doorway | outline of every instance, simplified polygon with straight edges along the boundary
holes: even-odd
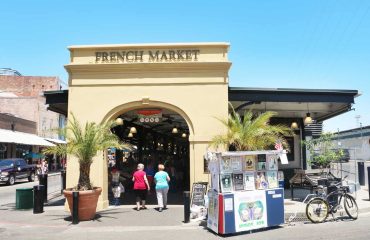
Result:
[[[107,155],[108,161],[108,175],[111,180],[110,173],[117,170],[120,172],[120,181],[125,188],[125,192],[121,200],[121,204],[133,204],[134,200],[132,192],[133,187],[132,176],[136,169],[138,163],[144,164],[148,179],[152,178],[157,170],[158,164],[164,164],[165,170],[169,175],[171,179],[170,183],[169,204],[182,204],[182,192],[190,189],[190,171],[189,148],[189,128],[184,118],[175,112],[168,109],[160,108],[149,108],[147,109],[136,109],[120,114],[117,119],[122,119],[122,123],[111,130],[124,142],[130,143],[133,147],[131,151],[115,149],[108,149]],[[152,191],[148,198],[148,203],[156,204],[154,183],[151,183]]]

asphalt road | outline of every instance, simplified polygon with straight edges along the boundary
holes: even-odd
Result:
[[[34,186],[39,184],[38,180],[36,178],[35,182],[30,182],[29,183],[27,179],[23,180],[17,180],[17,181],[14,185],[10,186],[9,186],[5,184],[0,184],[0,206],[5,205],[15,205],[16,197],[16,189],[19,188],[31,188]],[[60,192],[60,175],[61,174],[58,173],[54,174],[50,174],[48,177],[48,197],[49,199],[55,194]]]

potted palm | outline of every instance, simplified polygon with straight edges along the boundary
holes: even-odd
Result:
[[[271,149],[277,142],[281,143],[287,148],[289,147],[283,136],[292,136],[293,134],[292,130],[288,127],[280,124],[272,125],[269,122],[272,117],[277,115],[277,113],[269,111],[256,115],[249,111],[245,111],[243,116],[241,116],[232,108],[232,110],[227,119],[218,119],[227,129],[226,134],[217,135],[212,140],[211,145],[217,148],[221,145],[230,150],[241,151],[250,151]]]
[[[131,149],[129,144],[120,142],[118,137],[111,132],[111,128],[115,127],[115,122],[111,121],[98,124],[93,122],[87,122],[83,127],[72,113],[71,118],[66,128],[59,131],[67,140],[67,144],[63,145],[59,145],[45,149],[43,153],[50,154],[54,154],[62,156],[71,155],[77,158],[79,165],[79,175],[78,184],[72,188],[64,190],[64,194],[68,202],[71,211],[73,208],[72,195],[73,191],[79,191],[79,205],[78,215],[80,221],[89,220],[93,219],[96,212],[96,208],[99,196],[103,188],[99,187],[93,186],[90,180],[90,168],[94,158],[99,151],[103,151],[110,147]]]

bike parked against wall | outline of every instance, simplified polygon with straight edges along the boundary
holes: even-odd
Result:
[[[325,187],[321,185],[318,187],[321,192],[317,194],[314,194],[314,197],[310,199],[306,206],[306,215],[309,220],[314,223],[320,223],[326,220],[329,214],[333,214],[332,215],[334,219],[334,214],[338,212],[344,208],[344,209],[348,216],[352,219],[358,219],[358,207],[354,197],[349,194],[349,186],[343,186],[342,181],[338,183],[331,184],[325,189]],[[327,195],[325,190],[329,189],[329,187],[331,190]],[[347,177],[346,176],[343,180]]]

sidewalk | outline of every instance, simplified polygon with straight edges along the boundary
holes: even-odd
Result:
[[[137,237],[143,237],[140,239],[154,239],[153,237],[160,239],[166,238],[187,239],[218,239],[218,237],[206,229],[205,222],[195,222],[184,224],[183,219],[184,214],[182,205],[169,205],[169,209],[162,212],[161,213],[155,210],[156,205],[148,205],[148,210],[142,210],[138,212],[133,209],[134,205],[111,206],[106,210],[98,212],[96,218],[91,221],[80,222],[78,225],[73,225],[71,221],[70,213],[64,210],[64,206],[59,204],[63,202],[63,198],[57,198],[53,201],[49,201],[49,206],[44,206],[44,213],[40,214],[33,214],[33,210],[18,211],[8,207],[0,206],[0,239],[19,239],[76,239],[80,240],[85,239],[137,239]],[[287,221],[291,216],[296,215],[292,222],[306,221],[299,218],[304,215],[305,204],[297,201],[292,201],[286,198],[285,203],[285,214]],[[370,212],[370,203],[367,190],[360,190],[357,194],[357,202],[361,213]]]
[[[286,190],[285,193],[284,207],[285,209],[285,217],[286,223],[293,222],[299,222],[308,221],[305,214],[306,205],[301,201],[291,200],[290,190]],[[367,190],[362,187],[362,189],[358,191],[354,194],[352,194],[356,199],[357,204],[359,209],[359,213],[370,212],[370,207],[369,194]],[[294,192],[295,199],[304,199],[309,192],[308,190],[304,190],[296,189]]]

